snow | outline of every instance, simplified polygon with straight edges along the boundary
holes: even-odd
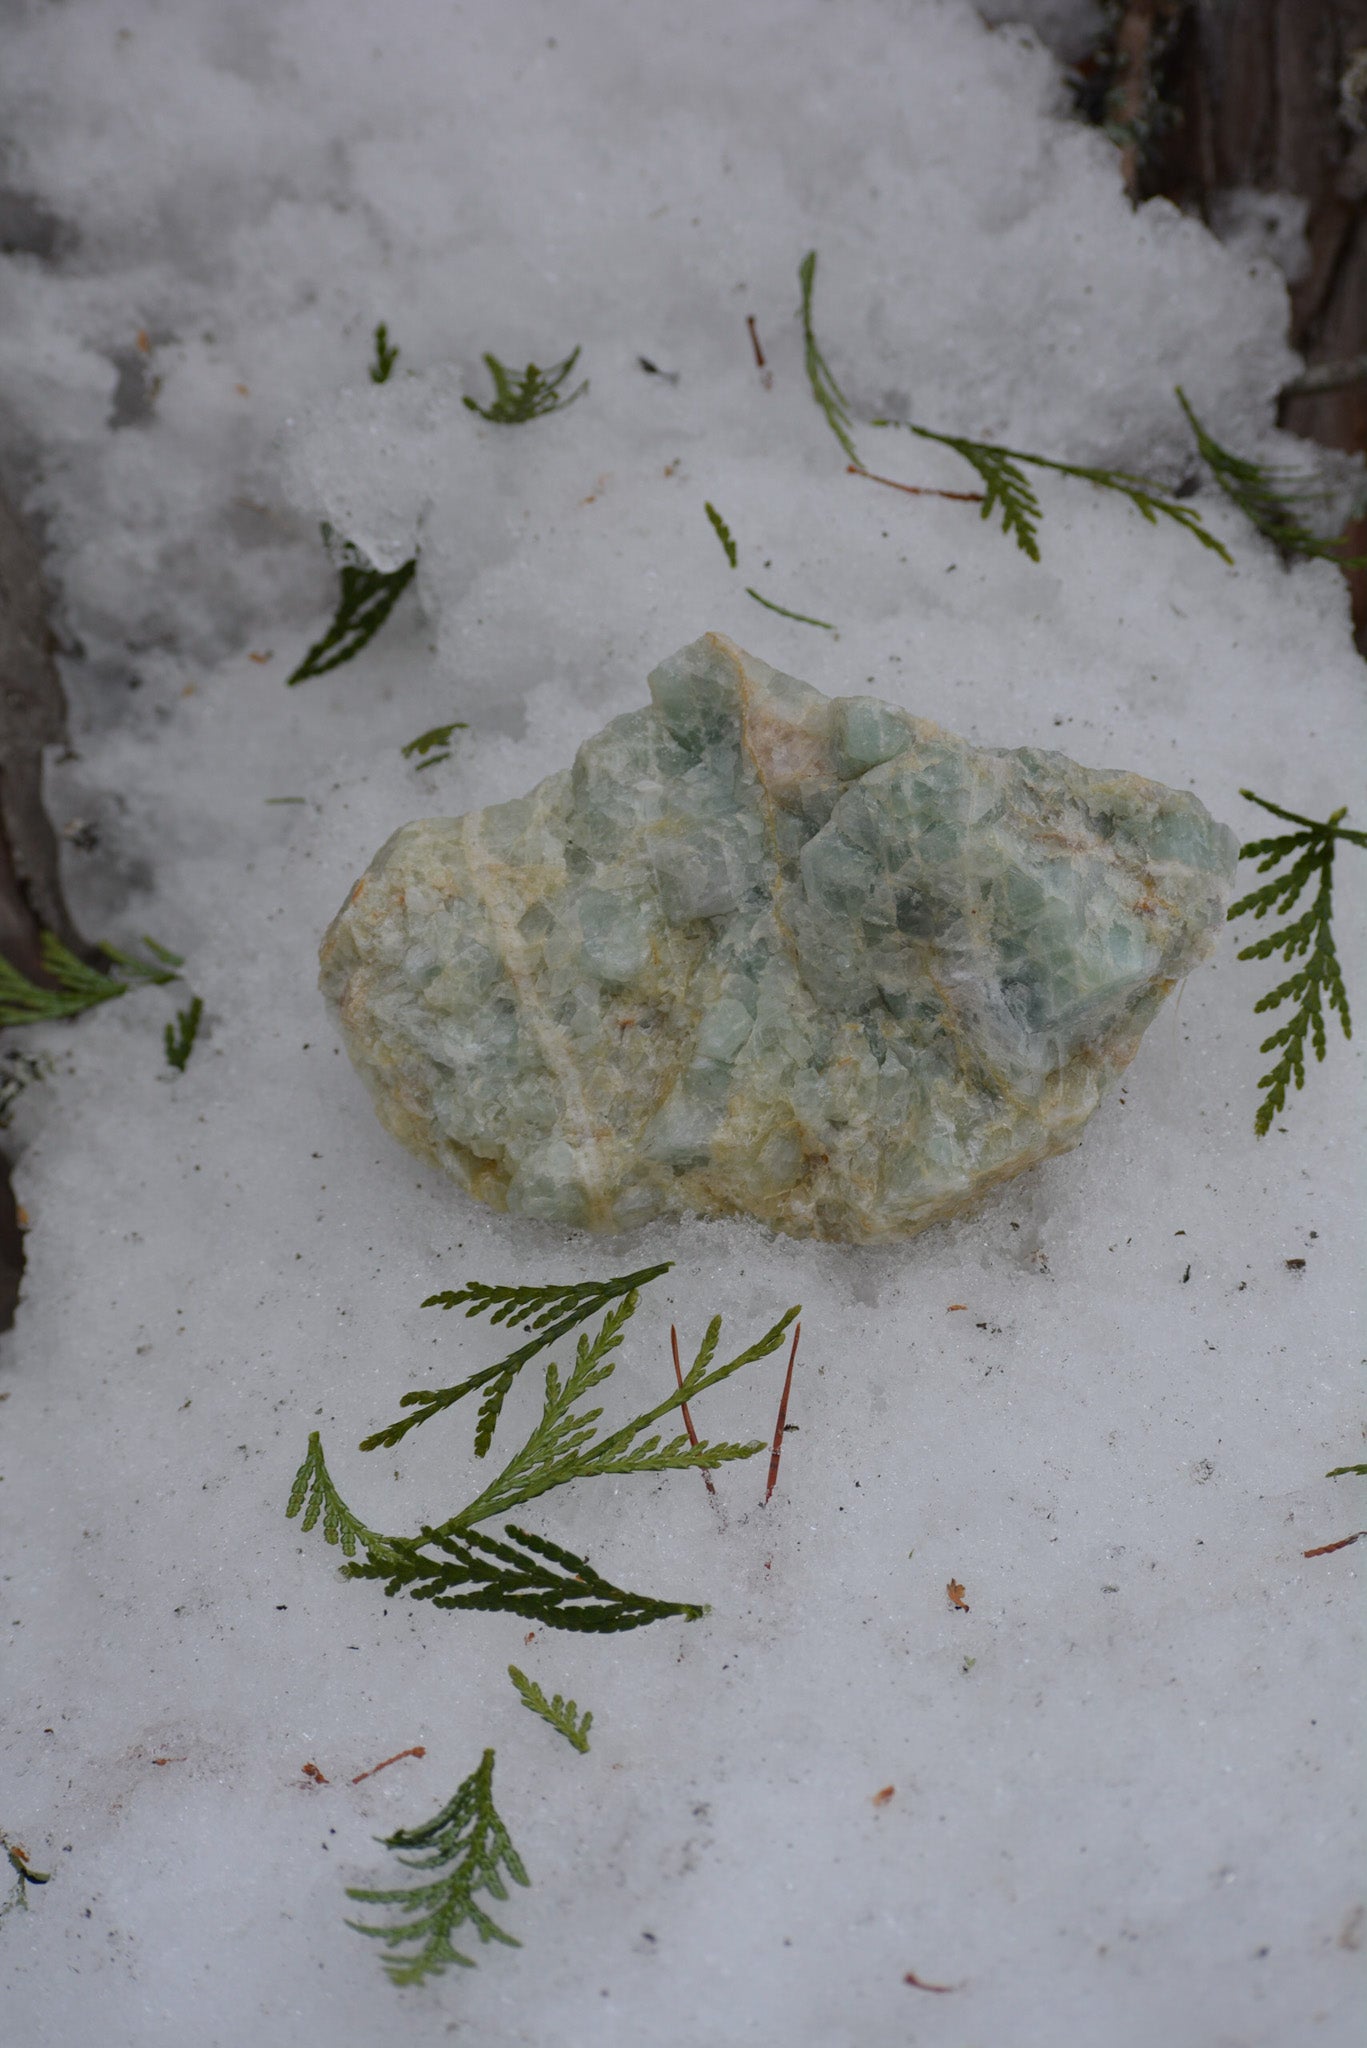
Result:
[[[870,469],[911,483],[972,486],[952,454],[863,423],[883,411],[1072,459],[1188,474],[1177,381],[1218,437],[1285,461],[1269,401],[1292,371],[1279,273],[1158,203],[1130,212],[1106,141],[1071,124],[1055,64],[1025,30],[987,31],[962,4],[441,5],[76,3],[21,13],[5,37],[6,184],[61,227],[56,254],[0,258],[6,472],[47,539],[76,753],[48,769],[55,817],[94,823],[65,869],[85,929],[177,946],[207,1023],[184,1075],[169,1076],[159,1037],[184,992],[147,990],[23,1042],[58,1059],[15,1112],[30,1270],[2,1367],[6,1686],[0,1828],[55,1877],[0,1925],[6,2015],[32,2043],[362,2048],[397,2026],[416,2044],[744,2043],[1271,2048],[1353,2041],[1361,1942],[1359,1550],[1302,1558],[1362,1520],[1352,1482],[1322,1475],[1363,1455],[1353,1394],[1361,1212],[1349,1135],[1359,1052],[1339,1041],[1266,1141],[1253,1139],[1262,969],[1223,952],[1171,1002],[1081,1148],[892,1255],[790,1244],[744,1224],[661,1227],[609,1245],[479,1211],[391,1145],[336,1047],[314,987],[317,936],[391,829],[523,792],[608,716],[642,702],[648,666],[709,627],[834,693],[869,689],[989,744],[1040,743],[1187,786],[1241,832],[1262,830],[1240,787],[1320,817],[1355,796],[1345,764],[1363,698],[1341,581],[1327,564],[1286,569],[1208,486],[1192,499],[1235,565],[1085,485],[1045,478],[1038,567],[968,508],[851,478],[804,380],[796,265],[817,248],[816,323]],[[391,1529],[452,1511],[474,1486],[464,1410],[369,1458],[354,1449],[411,1387],[499,1357],[498,1333],[418,1305],[461,1279],[578,1279],[667,1259],[674,1270],[642,1299],[614,1398],[668,1386],[668,1321],[694,1345],[713,1309],[739,1344],[800,1299],[803,1333],[779,1490],[761,1509],[765,1459],[718,1474],[719,1515],[695,1474],[564,1490],[532,1522],[627,1585],[713,1604],[707,1620],[596,1639],[387,1601],[282,1512],[312,1427],[357,1513]],[[432,1814],[492,1743],[499,1805],[534,1881],[500,1915],[524,1943],[417,1991],[396,1992],[346,1918],[345,1886],[387,1881],[377,1836]],[[421,545],[417,586],[356,663],[287,692],[282,681],[326,621],[336,585],[316,532],[324,518],[390,564]],[[591,391],[566,412],[515,430],[484,425],[460,401],[489,394],[481,353],[548,365],[579,344]],[[719,1388],[696,1420],[715,1435],[768,1436],[783,1366],[773,1358]],[[595,1712],[583,1759],[516,1702],[508,1662]],[[1362,874],[1340,859],[1335,916],[1351,984],[1364,953]],[[469,719],[449,763],[417,773],[400,745],[450,718]],[[390,384],[365,375],[378,320],[403,350]],[[744,586],[838,625],[827,635],[760,610]],[[741,545],[732,573],[702,512],[709,499]]]

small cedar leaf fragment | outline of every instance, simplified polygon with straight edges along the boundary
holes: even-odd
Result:
[[[482,356],[495,387],[495,398],[487,408],[470,396],[463,397],[464,406],[491,423],[518,424],[565,409],[590,388],[586,379],[571,393],[562,396],[561,387],[572,372],[581,350],[576,346],[565,360],[543,373],[535,363],[528,364],[519,381],[490,352]]]
[[[960,1611],[969,1612],[969,1605],[964,1598],[965,1588],[963,1584],[952,1578],[947,1584],[946,1593],[952,1607]]]
[[[704,510],[726,554],[729,564],[733,569],[737,566],[738,554],[737,545],[727,524],[713,504],[705,501]]]
[[[593,1719],[592,1711],[586,1711],[580,1716],[575,1700],[565,1700],[558,1692],[549,1700],[539,1684],[529,1679],[516,1666],[508,1665],[508,1674],[525,1706],[550,1724],[579,1752],[587,1753],[589,1749],[588,1735]]]

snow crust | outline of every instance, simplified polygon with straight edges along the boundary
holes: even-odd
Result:
[[[76,3],[12,17],[1,84],[6,181],[56,249],[0,258],[0,388],[9,473],[48,539],[76,752],[49,772],[78,917],[121,943],[145,930],[185,953],[207,1026],[182,1077],[163,1067],[159,1031],[184,994],[143,992],[44,1034],[59,1071],[23,1096],[14,1128],[31,1263],[3,1366],[4,1828],[54,1879],[0,1925],[0,1979],[16,2039],[122,2048],[364,2048],[394,2029],[417,2044],[856,2044],[1262,2048],[1353,2042],[1361,1948],[1359,1550],[1302,1558],[1363,1519],[1336,1465],[1361,1459],[1356,1048],[1339,1043],[1266,1141],[1253,1140],[1262,970],[1221,951],[1156,1025],[1081,1149],[893,1254],[796,1244],[739,1223],[654,1226],[616,1247],[479,1211],[383,1137],[315,992],[316,939],[378,843],[404,821],[519,796],[610,716],[641,704],[652,663],[712,627],[830,692],[883,696],[989,745],[1040,744],[1187,788],[1246,836],[1262,829],[1241,786],[1318,817],[1349,801],[1363,690],[1337,572],[1281,564],[1208,488],[1193,499],[1235,566],[1083,485],[1045,478],[1038,567],[967,507],[850,477],[803,377],[796,265],[818,248],[817,325],[870,469],[918,485],[972,485],[949,453],[861,423],[884,411],[1072,459],[1188,475],[1177,381],[1221,439],[1285,460],[1269,401],[1292,370],[1280,276],[1159,203],[1130,212],[1106,141],[1070,124],[1052,58],[958,4],[445,5]],[[312,1427],[357,1513],[392,1529],[451,1512],[475,1487],[463,1411],[367,1458],[353,1448],[415,1384],[449,1381],[501,1355],[497,1333],[418,1306],[460,1280],[578,1279],[668,1258],[674,1270],[642,1300],[616,1397],[669,1384],[668,1322],[690,1347],[715,1309],[740,1344],[800,1299],[804,1327],[779,1489],[762,1509],[763,1458],[718,1475],[719,1513],[692,1472],[553,1495],[533,1525],[640,1590],[713,1603],[707,1620],[595,1640],[384,1601],[282,1511]],[[400,1994],[345,1919],[344,1885],[385,1882],[384,1834],[433,1813],[494,1743],[498,1803],[534,1881],[504,1909],[523,1951],[485,1950],[478,1970]],[[334,599],[320,518],[392,565],[420,545],[416,591],[351,667],[283,689]],[[579,344],[591,392],[565,413],[514,430],[485,425],[459,402],[489,392],[480,353],[548,365]],[[714,1435],[768,1436],[782,1372],[774,1359],[727,1382],[696,1420]],[[595,1712],[585,1759],[517,1704],[508,1662]],[[1366,951],[1362,875],[1344,854],[1335,915],[1353,989]],[[400,745],[460,717],[452,760],[418,773]],[[403,350],[389,384],[365,375],[378,320]],[[744,586],[837,625],[829,634],[762,612]],[[732,573],[702,510],[709,499],[741,546]],[[353,1788],[351,1777],[414,1744],[426,1750]]]

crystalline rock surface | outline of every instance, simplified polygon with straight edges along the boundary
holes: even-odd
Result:
[[[528,796],[458,818],[415,821],[391,836],[326,933],[321,982],[386,1127],[482,1201],[530,1218],[602,1231],[624,1231],[662,1213],[749,1214],[786,1233],[860,1243],[896,1240],[970,1205],[983,1191],[1073,1144],[1173,984],[1210,951],[1233,879],[1237,841],[1194,797],[1127,773],[1087,769],[1054,752],[982,748],[867,695],[832,699],[709,633],[653,670],[650,707],[615,718]]]

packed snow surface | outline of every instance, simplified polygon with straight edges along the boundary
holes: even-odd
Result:
[[[830,694],[876,696],[991,746],[1040,746],[1187,789],[1247,837],[1265,829],[1242,787],[1315,817],[1352,802],[1363,682],[1335,569],[1283,565],[1206,482],[1187,501],[1231,549],[1233,566],[1117,496],[1042,474],[1038,565],[970,506],[853,476],[806,384],[796,269],[817,249],[816,326],[870,472],[956,491],[977,481],[952,452],[868,424],[886,415],[1183,485],[1195,475],[1174,384],[1234,448],[1285,461],[1270,402],[1291,371],[1280,275],[1160,204],[1128,209],[1108,142],[1072,123],[1054,63],[1029,35],[926,0],[362,6],[351,0],[79,0],[11,9],[5,32],[1,377],[6,481],[46,540],[75,750],[48,775],[74,904],[87,931],[175,946],[206,1019],[183,1075],[165,1066],[160,1035],[185,991],[142,991],[24,1041],[54,1058],[10,1130],[30,1264],[3,1367],[5,1674],[0,1829],[53,1878],[0,1921],[6,2026],[44,2048],[368,2048],[387,2036],[497,2048],[669,2048],[780,2041],[798,2048],[1347,2047],[1366,1933],[1357,1773],[1360,1549],[1303,1556],[1361,1523],[1359,1461],[1355,1048],[1338,1041],[1264,1141],[1253,1138],[1265,968],[1222,952],[1170,1003],[1077,1151],[892,1252],[806,1245],[739,1222],[668,1222],[610,1241],[480,1210],[381,1133],[315,991],[317,940],[376,846],[405,821],[518,797],[640,695],[653,664],[712,626]],[[355,1449],[414,1385],[450,1383],[501,1357],[500,1331],[419,1304],[460,1282],[579,1281],[661,1262],[604,1397],[624,1419],[670,1387],[670,1321],[690,1358],[714,1311],[737,1349],[800,1300],[803,1324],[778,1487],[761,1507],[768,1455],[720,1471],[587,1482],[533,1502],[525,1521],[625,1586],[712,1606],[706,1619],[596,1637],[388,1599],[282,1511],[312,1429],[357,1515],[393,1532],[450,1515],[484,1483],[467,1402],[379,1453]],[[533,1881],[495,1912],[522,1943],[412,1991],[391,1987],[344,1894],[397,1874],[376,1838],[434,1814],[494,1745],[498,1805]],[[351,665],[285,689],[335,599],[320,521],[416,582]],[[492,395],[482,355],[550,367],[578,346],[590,389],[565,411],[510,428],[462,405]],[[698,1404],[705,1436],[768,1439],[786,1360],[776,1353]],[[595,1713],[586,1757],[519,1705],[507,1664]],[[1342,852],[1335,917],[1352,989],[1361,988],[1363,863]],[[513,1448],[536,1414],[535,1365],[511,1395],[492,1457]],[[448,758],[426,767],[402,745],[457,719]],[[378,321],[402,351],[388,383],[367,375]],[[737,541],[733,570],[703,509],[710,501]]]

